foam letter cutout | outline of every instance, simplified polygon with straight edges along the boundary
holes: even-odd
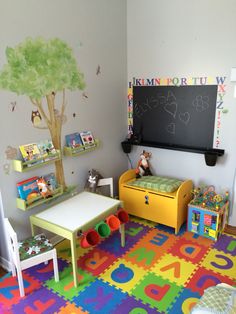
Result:
[[[124,232],[127,234],[131,236],[135,236],[144,229],[143,228],[143,227],[134,228],[132,227],[128,229]]]
[[[163,234],[158,234],[152,239],[155,239],[150,241],[150,242],[156,245],[160,246],[164,244],[168,239],[168,236],[167,236]]]
[[[120,264],[119,267],[112,272],[111,275],[112,280],[118,283],[125,283],[129,281],[133,278],[134,274],[133,270],[127,267],[123,264]]]
[[[101,266],[108,258],[107,256],[100,257],[100,256],[99,252],[94,252],[93,257],[86,259],[85,263],[86,267],[90,268],[90,269],[94,270]]]
[[[191,258],[195,258],[201,250],[201,247],[198,246],[193,244],[185,244],[180,247],[180,251],[183,255]]]
[[[130,312],[129,310],[129,314],[148,314],[148,313],[145,309],[138,307],[137,308],[133,308]]]
[[[220,282],[219,279],[211,275],[203,275],[198,281],[197,283],[197,287],[201,288],[202,287],[203,287],[206,282],[209,281],[213,283],[215,285],[219,283]]]
[[[167,284],[162,287],[159,286],[155,284],[149,284],[149,285],[145,287],[145,292],[147,296],[157,301],[161,301],[165,295],[169,290],[170,289],[170,285],[167,285]]]
[[[102,287],[98,287],[97,290],[97,296],[93,298],[89,298],[85,299],[85,303],[96,303],[97,305],[96,304],[94,308],[95,310],[99,310],[101,309],[114,297],[113,294],[114,293],[110,293],[106,295],[105,296],[105,292],[103,288]]]
[[[163,272],[168,270],[172,268],[174,269],[174,277],[176,278],[180,278],[180,263],[178,262],[174,262],[174,263],[167,265],[161,268],[160,270],[163,271]]]
[[[187,300],[186,298],[182,304],[182,310],[183,314],[189,314],[192,308],[199,300],[196,298],[188,298]]]
[[[35,309],[31,308],[30,306],[26,306],[25,309],[25,313],[30,314],[35,314],[42,313],[46,310],[50,308],[55,302],[55,301],[56,300],[52,299],[50,300],[49,300],[44,303],[43,303],[39,300],[35,301],[34,303]]]
[[[232,240],[227,247],[227,249],[229,252],[233,252],[235,250],[236,246],[236,240]]]
[[[155,252],[153,251],[148,251],[143,247],[140,248],[130,253],[128,256],[131,257],[137,256],[137,257],[136,261],[139,262],[143,260],[144,259],[146,260],[146,264],[149,265],[151,264],[153,259],[154,259],[155,255]]]
[[[220,258],[226,262],[225,265],[221,265],[214,262],[211,262],[212,265],[217,268],[222,269],[228,269],[232,268],[233,264],[232,260],[230,259],[226,256],[218,254],[215,255],[215,256],[220,259]]]

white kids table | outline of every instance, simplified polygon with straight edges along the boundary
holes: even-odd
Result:
[[[36,233],[35,227],[37,226],[61,236],[66,239],[70,240],[71,246],[72,264],[74,281],[74,285],[76,288],[78,284],[77,271],[77,257],[76,253],[77,233],[81,231],[83,232],[95,226],[99,222],[103,220],[111,214],[115,213],[121,204],[121,201],[89,192],[81,192],[75,196],[51,207],[35,215],[30,216],[30,220],[32,233],[34,236]],[[125,243],[125,228],[123,223],[120,227],[121,235],[121,246],[124,247]]]

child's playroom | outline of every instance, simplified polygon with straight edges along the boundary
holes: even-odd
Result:
[[[111,314],[158,313],[179,314],[236,313],[236,72],[236,1],[200,0],[196,2],[177,0],[170,3],[158,0],[86,0],[17,1],[11,0],[0,2],[0,88],[1,92],[0,191],[0,314],[38,313],[43,314]]]

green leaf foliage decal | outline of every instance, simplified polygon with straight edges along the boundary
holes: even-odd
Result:
[[[0,73],[0,87],[3,89],[9,90],[20,95],[26,95],[33,99],[40,99],[44,96],[65,89],[73,90],[80,89],[84,89],[85,84],[83,75],[78,68],[76,60],[70,47],[63,41],[57,38],[46,40],[40,37],[35,39],[28,38],[14,48],[7,47],[6,52],[7,62]]]

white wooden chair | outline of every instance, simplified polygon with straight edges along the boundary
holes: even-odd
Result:
[[[8,248],[9,252],[12,275],[16,277],[16,272],[17,274],[19,287],[21,297],[25,296],[23,280],[22,272],[23,270],[39,264],[43,262],[47,262],[48,260],[53,259],[54,275],[56,283],[59,281],[58,267],[57,258],[57,254],[56,250],[48,240],[44,234],[37,235],[33,237],[27,239],[18,243],[17,235],[10,223],[8,218],[4,218],[5,233],[6,235]],[[27,250],[25,249],[27,246]]]
[[[113,179],[112,177],[110,178],[105,178],[99,179],[97,186],[98,187],[105,186],[109,185],[110,191],[110,197],[114,198],[112,197],[114,197],[113,188]]]

